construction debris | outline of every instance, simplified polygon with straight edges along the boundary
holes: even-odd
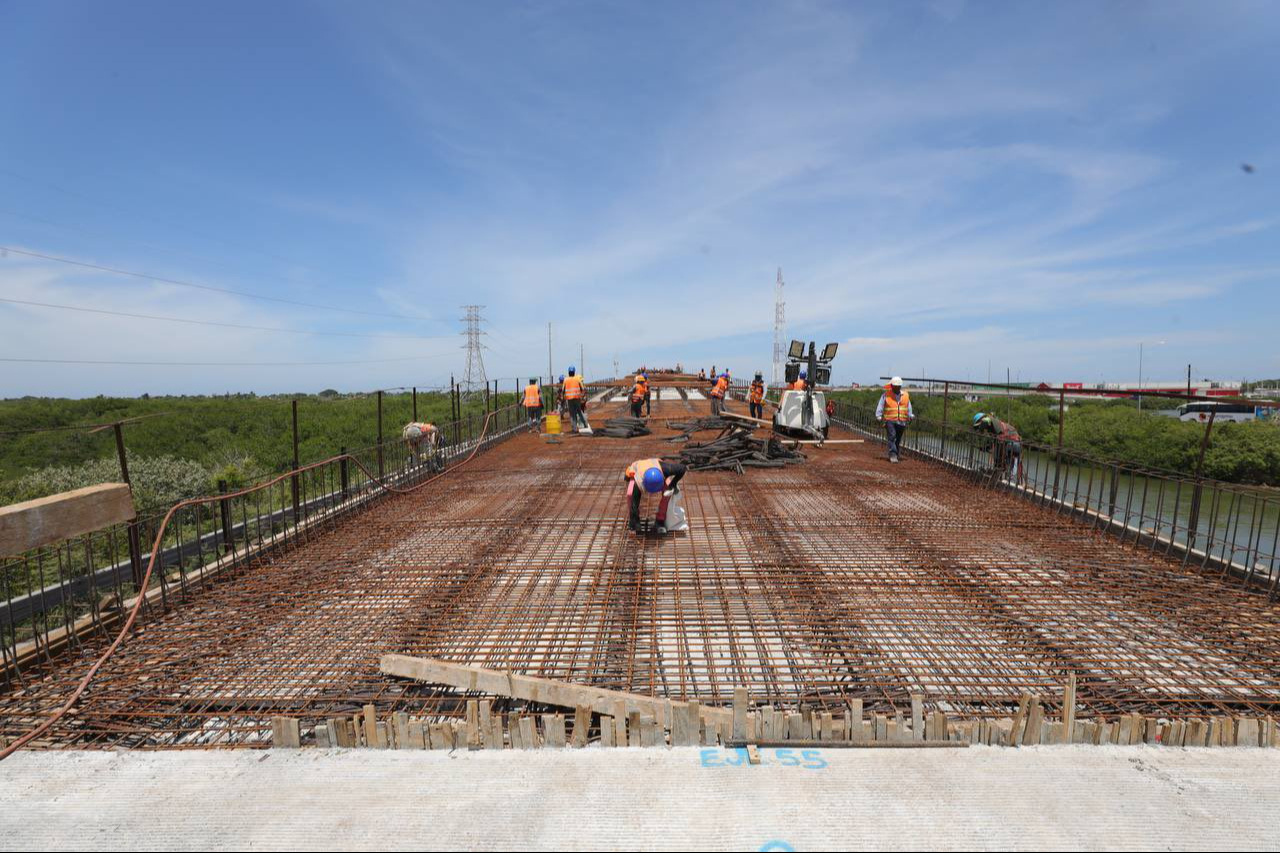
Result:
[[[645,419],[625,416],[606,419],[602,428],[595,429],[594,435],[607,437],[628,439],[652,434]]]
[[[789,449],[777,438],[759,439],[750,436],[754,429],[731,423],[715,440],[706,443],[686,445],[679,453],[679,461],[695,471],[728,470],[742,473],[746,467],[774,468],[805,461],[805,455],[797,450]]]

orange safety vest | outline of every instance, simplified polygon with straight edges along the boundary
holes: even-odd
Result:
[[[899,399],[895,400],[890,389],[885,387],[883,417],[886,422],[905,422],[909,420],[910,404],[909,393],[904,390],[900,392]]]
[[[764,385],[762,381],[753,381],[749,394],[749,402],[758,404],[763,402],[764,395]]]
[[[802,379],[798,379],[790,385],[790,390],[802,391],[806,389],[806,381]]]
[[[625,472],[626,479],[633,479],[642,478],[645,471],[649,470],[650,468],[657,467],[661,470],[660,460],[657,458],[650,458],[635,461],[628,466]]]
[[[524,393],[523,405],[527,408],[537,408],[542,406],[540,387],[535,384],[526,386]]]
[[[723,398],[728,387],[728,381],[723,376],[717,380],[716,384],[710,393],[711,396],[715,398]]]
[[[643,401],[647,395],[648,389],[646,383],[636,383],[633,388],[630,398],[633,403]]]
[[[578,376],[569,376],[565,378],[563,385],[563,396],[567,400],[581,399],[584,395],[583,380]]]

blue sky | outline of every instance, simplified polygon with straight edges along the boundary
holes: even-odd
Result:
[[[462,371],[461,304],[485,304],[489,375],[507,377],[547,371],[547,322],[553,322],[556,373],[585,353],[589,377],[646,364],[728,365],[738,374],[770,369],[775,269],[787,278],[789,336],[842,342],[835,378],[864,382],[886,372],[980,378],[1010,370],[1026,381],[1136,381],[1140,340],[1148,378],[1177,380],[1191,361],[1196,377],[1279,377],[1280,255],[1280,3],[748,3],[23,3],[0,1],[0,246],[341,310],[326,310],[103,273],[11,252],[0,260],[0,298],[223,323],[341,333],[321,336],[163,322],[0,302],[0,357],[136,361],[304,363],[308,366],[157,366],[0,364],[0,396],[358,389],[441,382]]]

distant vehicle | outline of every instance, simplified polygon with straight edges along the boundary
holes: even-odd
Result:
[[[1211,412],[1216,411],[1215,422],[1243,422],[1255,420],[1257,415],[1255,406],[1246,404],[1211,403],[1207,402],[1192,402],[1179,407],[1177,411],[1179,419],[1183,421],[1196,421],[1203,422],[1208,420]]]

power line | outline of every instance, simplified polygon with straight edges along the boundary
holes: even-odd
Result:
[[[282,362],[166,362],[144,361],[60,359],[24,358],[0,357],[0,362],[22,363],[105,365],[148,366],[253,366],[257,367],[274,366],[304,367],[315,366],[357,365],[417,361],[427,358],[444,357],[440,355],[424,356],[420,355],[411,357],[373,360],[343,361]]]
[[[119,268],[104,266],[57,256],[4,246],[0,246],[0,258],[7,252],[104,272],[173,285],[291,305],[351,314],[420,321],[435,322],[433,318],[384,312],[377,312],[287,299],[157,276]]]
[[[334,332],[276,327],[264,327],[251,325],[199,320],[124,312],[78,306],[56,304],[6,298],[0,297],[0,302],[14,304],[149,320],[241,329],[298,334],[369,338],[425,340],[435,340],[448,338],[453,336],[427,336]]]

